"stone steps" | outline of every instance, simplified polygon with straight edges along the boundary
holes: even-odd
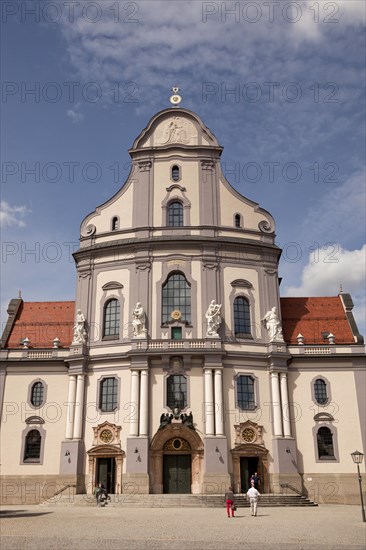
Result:
[[[182,495],[174,494],[123,494],[121,495],[110,495],[110,500],[102,504],[103,507],[140,507],[144,508],[189,507],[201,507],[220,508],[225,506],[223,495],[196,495],[186,494]],[[260,507],[313,506],[318,505],[304,497],[296,495],[267,494],[260,497]],[[42,503],[41,506],[96,506],[96,500],[94,496],[85,494],[71,495],[61,494]],[[235,501],[238,508],[249,508],[249,503],[244,495],[235,495]]]

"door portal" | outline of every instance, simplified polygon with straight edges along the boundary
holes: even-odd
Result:
[[[115,489],[115,457],[111,458],[98,458],[97,470],[97,474],[96,485],[101,482],[104,486],[109,494],[113,494]]]
[[[191,493],[191,455],[164,455],[163,468],[163,492],[166,493],[187,494]]]
[[[258,473],[258,461],[259,461],[258,457],[240,457],[240,468],[241,490],[246,493],[250,486],[250,479],[252,475],[256,472]]]

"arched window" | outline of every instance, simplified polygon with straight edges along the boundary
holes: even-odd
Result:
[[[118,380],[113,377],[103,378],[100,384],[99,403],[99,407],[102,412],[112,412],[117,408],[118,404]]]
[[[334,454],[333,437],[331,430],[327,427],[322,426],[324,427],[320,427],[317,433],[317,437],[318,453],[319,459],[334,458]]]
[[[173,410],[176,406],[181,410],[187,406],[187,380],[185,376],[181,375],[170,375],[167,379],[167,406]]]
[[[104,309],[103,334],[103,336],[119,336],[120,314],[120,307],[118,299],[111,299],[105,304]]]
[[[241,216],[240,214],[236,214],[234,219],[235,221],[235,226],[236,228],[240,228],[241,226]]]
[[[247,299],[241,296],[234,299],[234,332],[236,337],[243,337],[247,336],[251,334],[250,319],[250,310],[249,303]]]
[[[24,457],[24,462],[28,461],[32,462],[36,462],[40,460],[41,446],[41,434],[37,429],[33,429],[28,432],[25,438]]]
[[[316,400],[318,404],[323,404],[327,403],[328,399],[327,392],[327,386],[325,381],[321,379],[316,379],[314,385],[314,392],[315,400]]]
[[[44,396],[44,387],[42,382],[37,382],[33,384],[31,391],[31,395],[30,399],[31,403],[34,407],[39,407],[42,405]]]
[[[178,201],[174,201],[169,204],[168,209],[168,226],[173,227],[182,227],[183,225],[183,207],[182,203]]]
[[[114,217],[112,218],[111,227],[112,231],[115,231],[119,229],[119,219],[118,217]]]
[[[171,314],[174,310],[179,310],[181,314],[181,321],[191,323],[191,289],[183,274],[176,272],[169,276],[162,289],[162,324],[172,321]]]
[[[173,165],[171,169],[171,179],[174,181],[179,181],[180,179],[180,169],[177,165]]]

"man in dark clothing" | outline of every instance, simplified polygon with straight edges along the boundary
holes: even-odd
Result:
[[[256,473],[252,475],[250,479],[250,482],[254,481],[254,488],[258,490],[260,486],[260,479],[257,472],[254,472]]]

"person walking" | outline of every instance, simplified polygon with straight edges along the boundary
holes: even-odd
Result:
[[[256,472],[251,476],[250,481],[250,482],[254,481],[254,485],[255,489],[259,490],[260,484],[260,477],[259,477],[257,472]]]
[[[255,488],[254,480],[251,481],[251,486],[247,493],[247,498],[249,498],[251,511],[251,515],[253,516],[257,516],[257,506],[260,495],[259,491]]]
[[[230,486],[226,492],[225,495],[226,509],[228,517],[229,519],[230,517],[230,510],[231,512],[231,517],[235,517],[234,515],[235,507],[234,496],[232,487]]]

